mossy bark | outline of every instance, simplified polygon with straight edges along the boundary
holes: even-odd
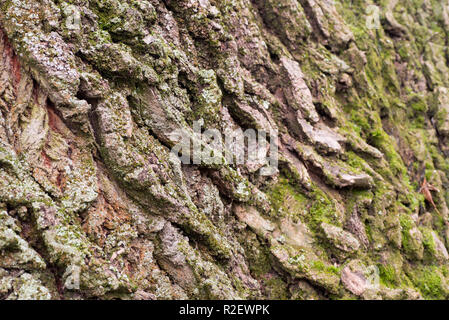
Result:
[[[419,1],[231,0],[132,0],[0,0],[0,298],[15,299],[184,299],[354,299],[449,298],[448,252],[449,238],[449,87],[448,48],[449,13],[444,1]],[[184,165],[169,151],[177,142],[171,132],[182,131],[195,140],[194,122],[202,117],[206,129],[217,129],[221,134],[238,129],[260,129],[279,132],[279,171],[270,176],[262,175],[258,163]]]

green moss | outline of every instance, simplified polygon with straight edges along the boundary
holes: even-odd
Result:
[[[289,216],[293,218],[298,218],[306,213],[307,207],[308,198],[298,190],[296,186],[290,184],[290,180],[286,178],[281,178],[278,183],[270,192],[270,198],[272,206],[278,216]]]
[[[311,268],[314,270],[323,272],[329,274],[340,276],[341,270],[341,268],[331,265],[326,265],[323,261],[317,260],[319,261],[312,261],[311,264]]]
[[[407,47],[403,45],[399,47],[398,52],[400,56],[403,60],[408,60],[409,56],[409,48],[405,48]]]
[[[354,152],[350,151],[349,151],[345,154],[348,158],[346,162],[346,163],[353,168],[356,169],[364,170],[366,167],[366,163],[361,157],[357,156]]]
[[[433,261],[435,256],[436,256],[436,245],[434,239],[433,240],[432,230],[429,229],[424,227],[420,227],[419,229],[421,232],[423,236],[423,243],[425,251],[424,250],[425,257],[424,255],[425,260],[429,261]]]
[[[416,94],[412,94],[407,103],[409,107],[408,116],[411,122],[411,126],[415,128],[424,128],[426,124],[426,115],[428,111],[428,106],[426,100],[421,96]]]
[[[412,281],[420,291],[425,299],[447,299],[447,293],[444,287],[444,283],[443,276],[438,268],[434,266],[430,266],[428,267],[421,267],[411,273],[411,279]]]
[[[396,151],[395,145],[393,141],[383,129],[379,128],[370,133],[369,140],[371,143],[385,154],[390,165],[391,170],[394,175],[405,176],[407,175],[407,170],[401,158]]]
[[[322,190],[316,186],[312,185],[311,190],[306,193],[294,182],[284,177],[280,177],[279,182],[268,192],[272,204],[273,210],[278,217],[288,216],[294,219],[301,219],[308,224],[312,231],[320,233],[322,231],[319,226],[323,222],[339,226],[338,212],[334,200],[330,197]]]
[[[268,247],[261,244],[259,240],[255,234],[246,231],[239,236],[239,241],[245,250],[245,256],[249,263],[249,268],[253,276],[258,279],[262,278],[263,274],[264,275],[271,271],[271,266],[270,255]]]
[[[381,283],[382,284],[388,287],[394,288],[398,286],[400,282],[397,276],[396,271],[394,267],[390,265],[385,265],[379,264],[378,266],[379,270],[379,274]]]
[[[412,219],[408,216],[404,214],[401,214],[399,218],[400,223],[402,230],[402,246],[405,252],[409,252],[413,251],[411,247],[410,246],[410,240],[411,242],[410,235],[410,231],[414,226]]]
[[[309,223],[311,227],[315,230],[320,230],[319,226],[323,221],[330,224],[339,225],[336,214],[337,210],[333,201],[319,188],[315,188],[312,194],[314,201],[310,208],[309,215]]]

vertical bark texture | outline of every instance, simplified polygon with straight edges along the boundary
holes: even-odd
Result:
[[[0,0],[0,298],[11,299],[208,299],[410,299],[449,298],[448,229],[449,178],[449,79],[448,56],[449,4],[447,0],[396,1],[261,0]],[[193,136],[193,121],[203,119],[205,128],[215,128],[223,134],[232,130],[253,128],[279,132],[279,171],[270,176],[262,175],[260,163],[210,165],[206,163],[183,165],[169,150],[178,142],[171,133],[180,129]],[[379,25],[371,14],[376,12],[379,8]]]

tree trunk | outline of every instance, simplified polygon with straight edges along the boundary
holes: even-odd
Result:
[[[386,8],[368,1],[286,0],[79,0],[0,0],[0,299],[349,299],[444,299],[449,297],[448,269],[449,135],[448,1],[391,1]]]

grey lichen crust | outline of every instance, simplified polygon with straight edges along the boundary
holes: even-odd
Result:
[[[449,72],[447,60],[449,20],[448,1],[378,1],[379,25],[370,26],[366,10],[374,1],[278,0],[0,0],[0,299],[414,299],[449,299],[449,190]],[[181,129],[194,140],[193,123],[198,120],[222,133],[250,128],[279,133],[279,170],[272,176],[261,175],[261,166],[253,163],[212,165],[207,163],[185,165],[169,151],[178,142],[171,133]]]

